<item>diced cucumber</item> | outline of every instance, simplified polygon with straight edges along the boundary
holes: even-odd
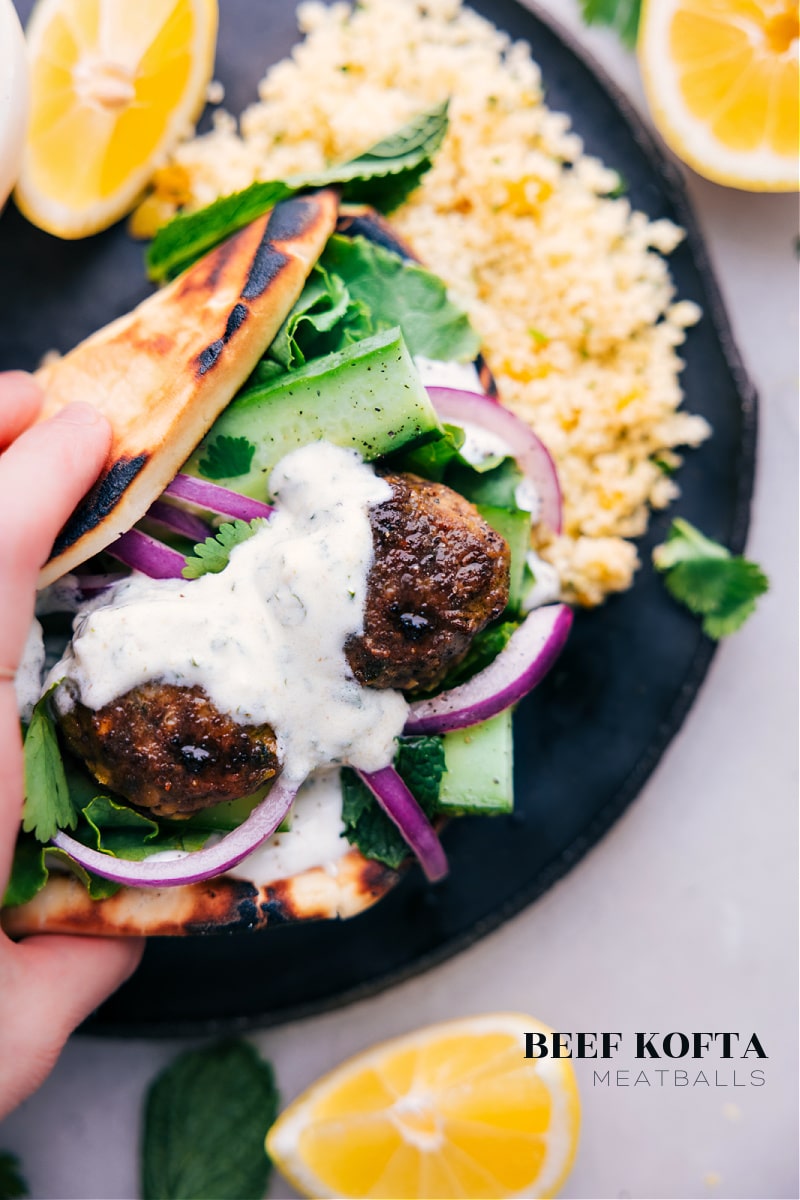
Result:
[[[271,784],[265,784],[254,793],[231,801],[220,802],[196,813],[185,821],[185,825],[189,827],[224,832],[235,830],[250,815],[253,810],[265,797],[270,789]],[[275,832],[287,832],[291,827],[292,811],[290,810]]]
[[[523,591],[523,577],[531,541],[531,524],[530,513],[521,509],[512,510],[488,505],[477,505],[479,511],[487,523],[506,540],[511,550],[508,610],[518,612],[522,601]]]
[[[259,499],[266,498],[268,475],[279,460],[293,449],[320,440],[356,449],[369,461],[404,446],[441,436],[443,430],[397,327],[360,341],[342,351],[320,358],[267,384],[255,387],[239,395],[222,414],[183,469],[203,478],[202,463],[217,438],[246,438],[255,449],[247,472],[224,478],[214,474],[215,481],[240,493]]]
[[[436,810],[453,815],[468,813],[485,815],[508,813],[513,810],[513,761],[512,714],[509,710],[471,728],[449,732],[443,736],[446,768],[441,783]]]

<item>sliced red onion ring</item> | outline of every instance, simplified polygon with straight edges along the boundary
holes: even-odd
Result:
[[[176,578],[180,579],[186,563],[185,557],[178,552],[136,529],[131,529],[106,548],[107,553],[128,566],[156,579]]]
[[[66,852],[84,868],[114,882],[135,887],[170,887],[199,882],[222,874],[240,862],[276,831],[292,805],[299,785],[280,776],[268,794],[240,826],[226,835],[212,847],[190,852],[175,852],[181,856],[168,859],[133,861],[121,859],[87,847],[61,830],[52,839],[53,844]]]
[[[274,511],[271,506],[222,487],[185,474],[178,474],[167,487],[164,494],[188,501],[215,513],[248,521],[258,518],[268,518]]]
[[[158,500],[151,505],[146,514],[147,519],[177,533],[184,535],[195,543],[203,542],[214,533],[209,525],[196,515],[174,505]]]
[[[404,732],[408,734],[437,734],[477,724],[507,709],[536,687],[549,670],[565,644],[572,622],[572,610],[565,604],[555,604],[536,609],[527,617],[492,663],[467,682],[435,697],[411,705]]]
[[[494,399],[477,393],[442,387],[430,387],[426,389],[439,416],[453,424],[466,421],[494,434],[505,442],[524,473],[534,486],[541,500],[540,522],[557,534],[562,531],[562,498],[555,464],[548,450],[527,424]]]
[[[436,832],[415,798],[393,766],[388,766],[375,772],[357,771],[359,776],[375,797],[382,809],[397,827],[402,836],[416,855],[428,879],[434,882],[444,877],[448,871],[447,859]]]

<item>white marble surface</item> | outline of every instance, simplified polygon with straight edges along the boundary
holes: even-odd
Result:
[[[690,175],[689,188],[707,238],[742,353],[762,397],[759,467],[749,551],[771,575],[772,590],[746,628],[722,647],[692,713],[640,797],[597,848],[533,907],[450,963],[381,996],[339,1012],[257,1035],[256,1044],[275,1064],[283,1095],[288,1100],[326,1069],[373,1041],[452,1015],[509,1008],[527,1010],[560,1030],[686,1030],[756,1030],[769,1056],[763,1088],[732,1087],[732,1066],[741,1080],[753,1064],[712,1064],[728,1087],[593,1088],[591,1064],[576,1064],[583,1092],[584,1124],[577,1162],[563,1197],[797,1197],[797,675],[796,671],[797,399],[796,198],[732,193]],[[0,1128],[0,1145],[21,1155],[34,1197],[44,1200],[134,1198],[137,1193],[137,1135],[142,1092],[153,1074],[175,1054],[181,1043],[74,1040],[47,1084]],[[609,33],[583,30],[574,0],[547,0],[546,7],[572,28],[639,105],[642,100],[635,64]],[[276,1176],[269,1196],[286,1198],[294,1193]],[[617,1066],[633,1067],[630,1055],[622,1055]]]

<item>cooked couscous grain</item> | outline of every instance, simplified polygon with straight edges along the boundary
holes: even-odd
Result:
[[[681,411],[679,346],[700,312],[690,301],[676,302],[665,258],[683,236],[675,225],[632,211],[627,198],[612,198],[620,177],[587,154],[565,115],[550,111],[543,101],[540,73],[525,43],[515,43],[457,0],[360,0],[360,5],[305,3],[297,10],[304,39],[289,58],[270,68],[259,88],[259,100],[236,121],[218,112],[214,132],[179,146],[166,179],[186,179],[190,209],[262,178],[280,178],[354,156],[422,111],[450,96],[450,132],[423,184],[393,217],[393,224],[468,309],[505,402],[530,423],[555,456],[564,493],[565,533],[539,549],[560,571],[565,598],[590,606],[631,585],[638,558],[629,539],[645,531],[649,508],[666,506],[679,491],[668,471],[680,463],[674,447],[698,445],[711,432],[705,419]],[[170,199],[159,188],[148,202],[162,220]]]

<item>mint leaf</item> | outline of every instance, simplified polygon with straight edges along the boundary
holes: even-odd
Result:
[[[277,1114],[278,1096],[271,1066],[262,1060],[251,1045],[243,1041],[229,1041],[185,1053],[169,1065],[150,1086],[145,1103],[141,1158],[142,1200],[262,1200],[271,1168],[264,1146],[265,1137]]]
[[[35,706],[24,740],[24,801],[22,819],[23,831],[32,833],[39,842],[47,842],[62,828],[74,828],[77,822],[77,814],[72,802],[56,733],[55,724],[50,708],[50,697],[57,684],[54,684]]]
[[[227,566],[232,548],[251,538],[263,522],[262,517],[249,522],[238,520],[222,524],[216,534],[194,547],[194,555],[188,556],[182,574],[185,579],[196,579],[207,573],[219,573]]]
[[[180,214],[158,231],[147,252],[146,261],[149,279],[161,283],[173,278],[230,235],[273,208],[277,203],[305,189],[341,184],[343,199],[370,204],[386,213],[397,207],[418,184],[423,174],[430,168],[433,156],[440,146],[448,127],[446,102],[415,118],[396,133],[347,163],[331,166],[319,172],[291,177],[285,181],[258,182],[190,214]]]
[[[471,361],[480,350],[480,340],[471,326],[467,314],[449,299],[445,285],[440,279],[417,264],[407,262],[398,255],[359,236],[352,238],[334,235],[328,242],[320,261],[323,267],[343,280],[351,297],[364,305],[371,315],[376,332],[399,325],[412,356],[420,355],[445,361]]]
[[[206,478],[212,480],[233,478],[247,473],[251,466],[256,446],[245,437],[235,437],[220,435],[205,448],[206,456],[199,461],[199,470]]]
[[[344,836],[367,857],[377,860],[394,869],[398,868],[411,851],[396,826],[384,812],[370,791],[354,771],[346,768],[341,771],[343,802],[342,815],[345,826]],[[434,812],[445,767],[444,747],[441,737],[400,738],[394,765],[428,816]]]
[[[680,518],[673,521],[665,543],[653,550],[653,562],[657,569],[665,574],[665,585],[672,596],[694,613],[703,617],[703,631],[716,641],[738,630],[755,609],[757,598],[768,590],[769,581],[758,565],[740,556],[732,556],[725,547],[708,538],[688,522]]]
[[[581,0],[583,19],[588,24],[602,24],[612,27],[618,34],[625,45],[629,48],[635,47],[641,12],[641,0]]]
[[[6,1151],[0,1151],[0,1200],[24,1200],[30,1193],[26,1182],[20,1172],[20,1164],[16,1155]]]
[[[282,200],[294,194],[294,189],[279,181],[254,184],[238,192],[230,194],[191,214],[179,214],[159,230],[148,248],[146,256],[147,274],[152,281],[162,283],[172,279],[230,235],[264,214]]]

